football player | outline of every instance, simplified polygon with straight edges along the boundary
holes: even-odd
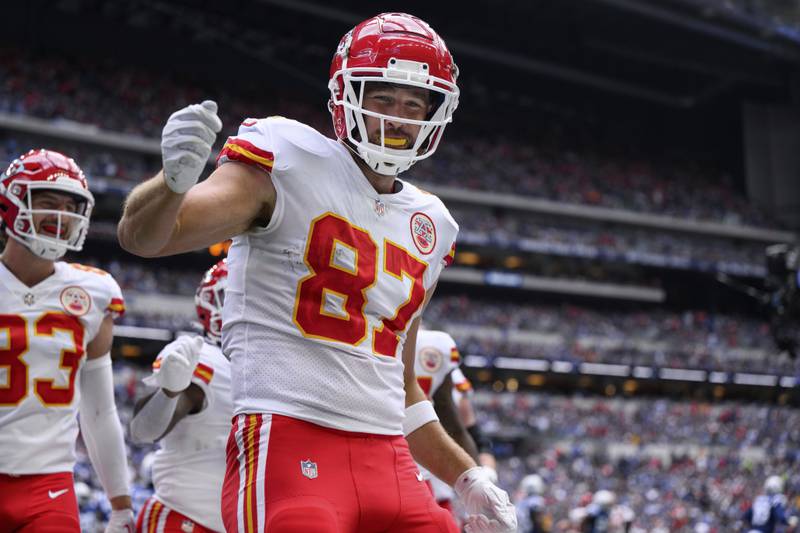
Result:
[[[331,65],[329,106],[337,139],[330,139],[304,124],[281,117],[245,120],[221,150],[216,171],[196,186],[221,125],[214,102],[197,103],[172,114],[162,133],[163,170],[131,192],[117,231],[122,246],[135,254],[154,257],[185,252],[233,238],[228,258],[229,280],[223,314],[223,350],[231,359],[235,417],[229,440],[226,478],[223,488],[223,518],[227,531],[298,531],[329,532],[367,530],[392,532],[455,531],[451,516],[435,504],[425,484],[418,479],[413,456],[439,478],[454,486],[470,513],[468,525],[473,531],[515,531],[517,518],[508,497],[445,432],[414,376],[414,358],[419,318],[444,266],[452,260],[458,226],[439,199],[396,177],[418,161],[432,156],[458,104],[457,69],[444,42],[426,22],[405,13],[385,13],[360,23],[342,38]]]
[[[787,516],[787,504],[785,495],[783,494],[784,482],[782,477],[774,475],[767,478],[764,484],[764,494],[758,495],[754,500],[752,504],[745,512],[741,518],[745,525],[744,530],[750,533],[773,533],[781,525],[788,525],[793,528],[797,526],[799,519],[795,516]]]
[[[522,533],[542,533],[550,530],[546,525],[550,521],[545,512],[545,501],[543,495],[545,491],[544,480],[537,474],[529,474],[522,478],[519,485],[519,489],[520,499],[517,503],[518,520]]]
[[[110,351],[113,338],[113,320],[124,312],[124,304],[119,286],[109,274],[92,267],[58,261],[66,252],[82,250],[94,201],[83,172],[72,159],[51,150],[32,150],[14,161],[0,177],[0,215],[7,240],[0,262],[0,494],[0,522],[5,530],[47,532],[81,531],[73,481],[76,440],[80,429],[92,463],[113,508],[106,532],[132,531],[133,521],[129,491],[126,451],[114,399]]]
[[[591,504],[586,507],[586,512],[581,525],[581,531],[585,533],[608,533],[610,530],[610,517],[612,508],[616,500],[616,495],[612,492],[608,490],[598,490],[593,496]]]
[[[198,317],[204,332],[204,337],[182,336],[165,347],[153,363],[154,374],[144,379],[146,384],[157,386],[157,390],[137,403],[134,417],[130,422],[131,436],[137,442],[161,442],[161,448],[156,452],[152,467],[152,476],[155,492],[140,511],[136,532],[181,533],[187,531],[198,533],[225,531],[222,520],[220,498],[225,469],[225,447],[233,411],[230,390],[230,364],[220,349],[222,317],[222,305],[227,277],[227,265],[224,259],[207,271],[196,292],[195,301]]]
[[[459,411],[454,401],[454,389],[452,375],[460,363],[460,355],[454,340],[447,332],[423,329],[419,329],[417,337],[415,364],[415,372],[420,387],[433,404],[437,415],[443,427],[454,440],[474,459],[478,460],[478,450],[472,437],[460,419]],[[420,470],[422,476],[427,482],[438,504],[452,513],[453,509],[452,504],[453,493],[451,487],[434,476],[421,465]]]

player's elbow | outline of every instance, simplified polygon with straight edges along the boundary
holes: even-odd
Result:
[[[129,219],[123,216],[117,227],[117,237],[120,247],[127,252],[145,258],[152,258],[160,256],[160,249],[139,242],[134,231],[133,224],[129,223]]]
[[[129,425],[129,434],[131,441],[135,444],[150,444],[156,442],[158,439],[159,435],[155,435],[147,429],[147,424],[142,423],[141,417],[134,416]]]

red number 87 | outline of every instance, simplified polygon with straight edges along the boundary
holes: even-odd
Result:
[[[368,322],[364,311],[367,301],[367,291],[377,282],[377,246],[367,231],[332,213],[327,213],[312,221],[304,258],[310,273],[299,281],[293,315],[293,320],[304,336],[356,345],[366,339]],[[412,282],[408,297],[396,310],[394,316],[382,318],[381,326],[372,329],[374,353],[394,357],[399,341],[399,334],[405,330],[411,318],[423,303],[426,292],[422,281],[427,265],[396,244],[385,239],[383,271],[398,279],[410,278]],[[353,258],[351,266],[344,266],[335,259],[341,247],[348,250]],[[327,312],[324,305],[331,297],[340,301],[343,315]]]

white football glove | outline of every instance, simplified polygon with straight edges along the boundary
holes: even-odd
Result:
[[[162,132],[161,145],[165,182],[171,190],[179,194],[183,194],[196,184],[208,161],[217,133],[222,129],[222,123],[217,114],[217,103],[211,100],[207,100],[199,104],[193,104],[175,112],[169,118]]]
[[[135,524],[133,512],[131,509],[122,509],[118,510],[112,510],[109,521],[105,529],[105,533],[134,533],[135,529]]]
[[[171,392],[179,392],[185,390],[189,385],[196,366],[198,362],[204,341],[202,337],[181,336],[178,340],[168,347],[166,352],[161,357],[161,365],[157,372],[143,379],[144,384],[162,388]]]
[[[490,482],[496,485],[498,482],[498,476],[497,471],[493,468],[489,466],[483,466]]]
[[[515,507],[511,504],[508,494],[490,481],[491,476],[485,467],[473,467],[461,474],[454,485],[454,489],[466,508],[468,515],[465,521],[465,532],[470,533],[515,533],[517,529],[517,520]]]

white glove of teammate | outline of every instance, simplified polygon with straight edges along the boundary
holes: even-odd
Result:
[[[217,114],[217,103],[207,99],[201,104],[193,104],[175,112],[169,118],[162,132],[161,145],[165,182],[171,190],[179,194],[183,194],[196,184],[208,161],[217,133],[222,129],[222,123]]]
[[[203,337],[193,336],[182,336],[169,347],[169,351],[162,356],[160,369],[154,374],[143,379],[144,384],[165,389],[171,392],[180,392],[188,387],[200,356],[200,352],[204,342]]]
[[[109,521],[105,529],[105,533],[134,533],[135,529],[135,524],[133,512],[131,509],[122,509],[118,510],[112,510]]]
[[[461,474],[454,485],[454,490],[464,504],[468,514],[465,523],[465,532],[470,533],[515,533],[517,529],[517,520],[515,507],[511,504],[508,494],[490,481],[490,473],[483,467],[473,467]]]
[[[498,482],[498,476],[497,471],[493,468],[489,466],[483,466],[486,472],[488,478],[490,482],[496,485]]]

